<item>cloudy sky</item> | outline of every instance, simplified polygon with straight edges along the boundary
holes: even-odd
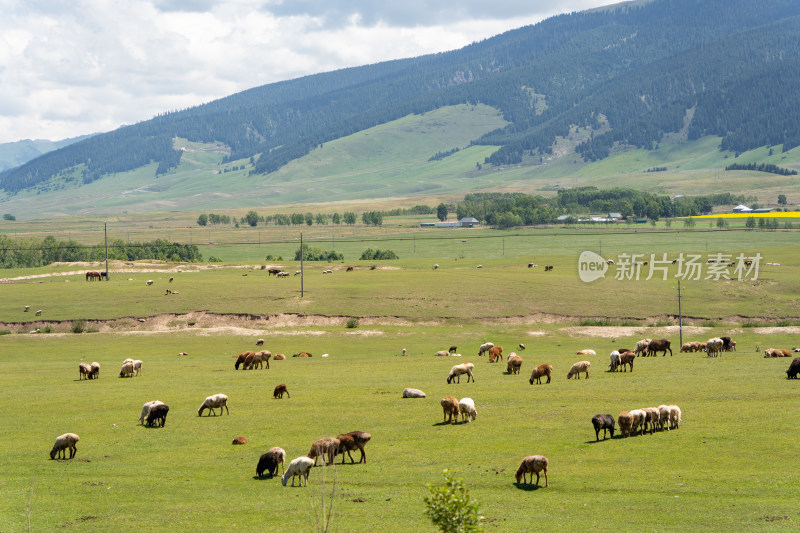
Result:
[[[582,10],[616,2],[607,0],[267,0],[9,0],[0,0],[0,143],[28,139],[60,139],[104,131],[151,118],[161,112],[182,109],[260,85],[339,68],[454,49],[555,14]]]

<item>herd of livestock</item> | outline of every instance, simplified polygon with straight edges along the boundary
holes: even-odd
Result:
[[[311,466],[315,466],[317,457],[323,457],[323,464],[332,464],[336,455],[342,455],[343,464],[346,453],[354,463],[350,451],[361,451],[359,462],[366,463],[365,444],[371,440],[371,434],[360,431],[353,431],[315,441],[307,455],[298,457],[290,462],[288,468],[284,467],[286,453],[281,447],[274,447],[260,456],[256,470],[259,477],[267,473],[274,478],[279,464],[282,468],[282,482],[285,486],[291,477],[293,487],[297,476],[307,486]],[[681,409],[675,405],[662,405],[621,412],[616,420],[609,414],[596,414],[591,420],[598,442],[600,429],[613,438],[617,423],[622,437],[678,429],[681,421]],[[641,339],[632,350],[619,348],[611,352],[608,372],[633,370],[633,362],[637,356],[672,355],[670,339]],[[444,423],[458,422],[460,416],[463,424],[477,419],[477,408],[473,399],[468,397],[459,400],[453,396],[445,396],[440,402],[444,416]],[[726,351],[735,351],[736,343],[729,336],[714,337],[705,342],[686,342],[681,347],[681,352],[706,352],[710,358]],[[269,350],[253,351],[248,350],[235,356],[234,368],[248,370],[269,367],[269,359],[280,360],[287,358],[282,354],[272,354]],[[516,473],[516,483],[525,482],[528,473],[532,484],[535,473],[538,486],[540,473],[544,474],[546,487],[548,459],[544,455],[525,456]],[[143,404],[139,420],[140,425],[164,428],[169,407],[158,399]],[[80,437],[72,432],[58,436],[50,454],[51,459],[60,458],[74,458]],[[205,411],[216,416],[216,409],[229,415],[227,394],[216,394],[205,398],[197,412],[200,417]],[[455,364],[446,377],[447,384],[459,384],[461,376],[466,376],[466,382],[474,381],[474,363]],[[551,383],[553,368],[551,364],[540,364],[532,370],[529,383]],[[479,346],[478,356],[488,355],[488,363],[503,361],[503,348],[488,342]],[[142,360],[125,359],[118,375],[123,378],[139,376],[142,371]],[[79,380],[99,379],[100,363],[79,363]],[[584,377],[589,378],[590,360],[575,362],[567,373],[567,379]],[[523,363],[521,356],[512,351],[506,359],[507,375],[519,374]],[[800,375],[800,357],[793,359],[786,376],[793,379]],[[403,398],[426,398],[425,393],[419,389],[405,388]],[[782,357],[791,354],[788,350],[770,348],[765,351],[765,357]],[[273,391],[274,398],[290,397],[286,384],[278,384]],[[438,351],[434,355],[459,357],[456,345],[447,350]],[[596,356],[595,350],[578,350],[575,355]],[[307,352],[299,352],[292,357],[308,358],[313,356]],[[245,437],[236,437],[234,444],[246,443]],[[256,346],[263,346],[264,339],[257,339]],[[524,344],[519,344],[519,350],[525,350]]]

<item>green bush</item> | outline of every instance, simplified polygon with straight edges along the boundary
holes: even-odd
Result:
[[[360,260],[394,260],[400,258],[391,250],[381,250],[379,249],[373,250],[370,247],[361,254]]]
[[[10,330],[0,330],[0,335],[8,335],[12,333]]]
[[[456,533],[479,532],[483,530],[479,523],[478,508],[478,502],[471,502],[468,492],[461,478],[455,480],[449,470],[444,470],[445,482],[442,486],[438,487],[428,484],[429,494],[424,500],[426,506],[425,513],[432,522],[444,533]]]
[[[208,261],[212,263],[217,263],[222,262],[224,261],[220,258],[216,256],[210,256],[208,260]]]
[[[79,319],[72,322],[72,324],[71,329],[72,333],[79,334],[84,332],[85,330],[85,321],[81,319]]]
[[[346,327],[350,329],[354,329],[358,327],[359,323],[359,322],[358,318],[354,317],[352,317],[348,319],[346,323]]]
[[[310,248],[305,243],[302,247],[302,251],[298,248],[295,254],[295,261],[301,260],[301,254],[304,261],[339,261],[344,259],[344,255],[333,251],[322,250],[318,248]]]

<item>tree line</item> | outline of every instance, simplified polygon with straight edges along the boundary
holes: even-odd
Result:
[[[56,262],[101,261],[105,259],[105,244],[85,245],[72,240],[60,241],[49,235],[43,239],[29,238],[13,239],[0,233],[0,268],[25,268],[40,267]],[[108,258],[112,260],[134,261],[147,259],[177,262],[201,262],[203,258],[196,245],[174,243],[161,239],[145,242],[125,242],[120,239],[111,239],[108,244]]]

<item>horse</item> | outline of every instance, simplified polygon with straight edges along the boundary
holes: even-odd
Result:
[[[85,274],[86,278],[86,282],[95,280],[96,279],[101,282],[102,277],[101,273],[97,271],[89,271]]]

